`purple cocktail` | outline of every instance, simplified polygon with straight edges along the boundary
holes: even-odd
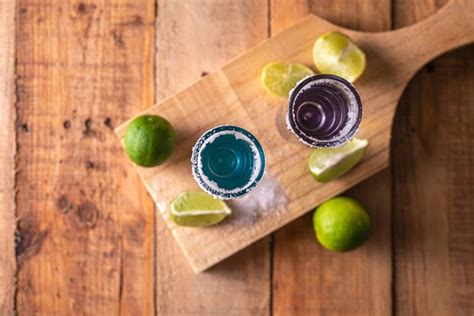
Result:
[[[290,93],[287,120],[288,127],[298,138],[301,142],[312,147],[335,147],[343,144],[352,138],[357,131],[362,117],[362,107],[360,98],[354,86],[342,78],[334,75],[315,75],[302,80]]]

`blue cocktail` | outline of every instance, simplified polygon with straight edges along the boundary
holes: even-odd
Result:
[[[255,137],[251,133],[244,129],[236,126],[228,125],[224,125],[213,128],[202,135],[198,140],[193,149],[192,156],[192,170],[194,178],[202,189],[208,193],[221,199],[231,199],[240,197],[250,192],[256,187],[263,177],[265,168],[265,155],[262,146]]]

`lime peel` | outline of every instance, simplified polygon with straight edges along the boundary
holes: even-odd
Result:
[[[126,130],[123,141],[127,155],[136,164],[143,167],[155,167],[165,162],[171,155],[175,148],[176,136],[172,126],[165,118],[155,115],[142,115],[132,120]]]
[[[362,158],[365,154],[365,150],[369,143],[367,139],[359,139],[355,138],[342,146],[333,148],[323,148],[315,149],[311,155],[308,163],[310,171],[315,180],[319,182],[327,182],[335,179],[343,175],[353,168]]]
[[[312,166],[312,171],[313,171],[318,174],[319,174],[325,171],[342,161],[343,159],[357,151],[368,146],[368,141],[365,139],[361,139],[359,145],[360,143],[360,147],[356,146],[352,146],[351,150],[346,152],[340,152],[333,155],[327,160],[326,159],[327,164],[322,168],[318,168],[318,166]]]
[[[201,227],[215,225],[223,220],[233,212],[231,210],[224,201],[218,199],[204,192],[186,192],[181,194],[172,201],[170,214],[173,221],[178,225],[192,227]]]
[[[366,57],[364,52],[353,42],[351,38],[344,34],[339,32],[328,32],[319,37],[315,42],[313,49],[313,57],[315,65],[321,73],[337,75],[345,79],[350,82],[356,81],[364,72],[366,65]]]
[[[314,74],[313,70],[302,64],[295,64],[279,62],[272,62],[265,65],[262,71],[260,79],[264,89],[272,94],[279,96],[287,97],[289,93],[296,85],[300,81],[309,76]]]
[[[317,239],[322,246],[332,251],[340,252],[352,250],[362,245],[369,239],[372,229],[372,221],[370,215],[358,201],[352,198],[339,196],[331,199],[321,204],[315,211],[313,215],[313,228]]]

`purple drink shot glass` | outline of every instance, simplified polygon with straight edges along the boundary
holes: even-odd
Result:
[[[287,126],[297,137],[303,143],[312,147],[336,147],[342,145],[351,139],[357,133],[362,117],[362,106],[360,97],[354,86],[343,78],[334,75],[318,74],[306,78],[299,82],[295,88],[290,92],[288,105]]]

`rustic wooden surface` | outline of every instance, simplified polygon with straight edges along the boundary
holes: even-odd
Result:
[[[334,25],[313,15],[306,17],[289,28],[256,46],[237,58],[219,68],[190,86],[140,113],[162,115],[173,125],[177,134],[176,149],[169,161],[156,168],[136,168],[161,213],[194,271],[201,272],[300,216],[319,203],[342,192],[386,167],[388,163],[392,119],[401,93],[414,73],[425,63],[441,53],[474,40],[474,24],[468,12],[474,12],[474,4],[465,0],[457,0],[435,15],[413,26],[391,32],[377,33],[357,32]],[[363,77],[356,84],[364,104],[364,115],[358,136],[369,139],[370,145],[361,163],[350,173],[342,178],[327,184],[316,183],[308,172],[305,161],[312,150],[297,141],[286,128],[283,115],[286,111],[286,100],[270,96],[260,86],[260,71],[269,60],[285,60],[312,65],[311,51],[314,40],[319,36],[331,30],[342,30],[363,47],[371,61]],[[183,191],[200,190],[190,172],[191,148],[203,132],[221,123],[242,126],[256,135],[266,152],[266,176],[258,188],[247,197],[231,203],[234,213],[227,221],[211,229],[191,229],[175,225],[169,218],[169,206],[172,200]],[[118,136],[123,138],[128,122],[116,128]],[[265,196],[276,196],[269,204]]]
[[[393,182],[393,219],[395,255],[394,308],[398,315],[472,315],[474,311],[474,208],[474,130],[472,123],[474,116],[474,45],[448,53],[428,64],[412,81],[400,103],[393,130],[392,160]],[[397,12],[401,13],[395,20],[395,27],[401,27],[419,21],[430,15],[447,1],[425,1],[423,6],[414,5],[412,1],[404,0],[397,3]]]
[[[448,54],[429,64],[412,80],[401,101],[394,123],[392,151],[392,186],[387,185],[388,174],[380,174],[364,182],[348,193],[362,200],[379,219],[374,238],[361,249],[343,256],[336,256],[325,251],[314,242],[309,215],[276,232],[273,243],[265,239],[198,276],[192,273],[161,219],[155,219],[151,203],[108,128],[163,97],[182,88],[212,69],[306,12],[314,12],[336,23],[356,29],[376,31],[392,26],[398,28],[426,18],[447,1],[392,0],[390,15],[385,1],[317,0],[273,1],[133,1],[129,0],[91,1],[18,1],[16,12],[16,90],[18,121],[14,126],[13,96],[11,88],[13,64],[3,49],[0,58],[2,95],[11,96],[12,102],[0,101],[0,121],[3,125],[0,160],[1,187],[12,188],[7,176],[13,172],[11,148],[18,144],[16,185],[18,192],[16,212],[20,220],[16,259],[12,251],[15,211],[11,209],[12,190],[0,192],[11,204],[0,204],[0,314],[39,315],[69,314],[78,315],[154,314],[163,315],[288,315],[324,314],[328,311],[354,315],[383,314],[387,311],[401,315],[471,315],[474,309],[473,280],[473,163],[472,140],[474,57],[473,45]],[[0,6],[2,49],[13,40],[12,7],[1,1]],[[391,208],[393,250],[389,248],[390,229],[379,230]],[[390,270],[393,258],[392,281],[368,279],[373,268],[379,276]],[[12,272],[4,262],[14,263],[18,261],[18,288],[12,286]],[[220,13],[219,27],[209,32],[211,21],[204,17]],[[373,292],[392,286],[391,296]],[[102,189],[100,182],[114,183],[114,189]],[[88,210],[92,203],[98,211],[98,219]],[[9,155],[2,150],[8,140]],[[355,265],[347,272],[346,261]],[[173,43],[186,34],[187,40]],[[323,271],[314,265],[325,263]],[[328,294],[341,295],[336,299]]]
[[[16,121],[15,104],[15,21],[16,1],[0,1],[0,123],[0,242],[0,315],[8,315],[13,310],[14,300],[14,291],[16,267],[15,252],[15,229],[16,225],[15,214],[15,169],[16,135],[15,125]]]
[[[17,252],[18,270],[18,290],[16,296],[16,309],[19,315],[80,315],[151,314],[154,308],[153,295],[154,280],[153,253],[153,208],[134,171],[127,162],[113,132],[113,127],[136,111],[153,102],[154,96],[153,54],[154,48],[154,1],[143,0],[91,1],[26,1],[19,1],[17,24],[17,49],[16,54],[18,130],[17,175],[17,215],[19,219]]]

